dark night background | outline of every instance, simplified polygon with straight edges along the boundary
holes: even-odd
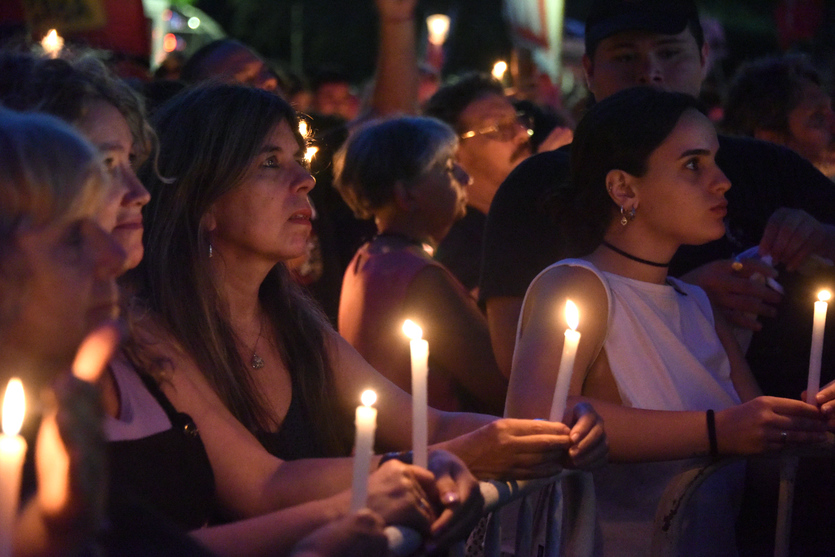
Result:
[[[303,23],[303,68],[306,73],[325,64],[341,67],[358,82],[370,76],[373,70],[376,45],[376,14],[373,0],[197,0],[193,3],[220,23],[229,34],[242,40],[276,62],[290,64],[292,5],[301,10]],[[725,27],[729,57],[724,63],[729,73],[740,61],[780,51],[784,46],[812,53],[822,70],[830,74],[835,46],[835,0],[701,0],[699,4],[703,14],[718,18]],[[425,34],[424,17],[439,12],[450,14],[453,23],[446,46],[445,74],[472,68],[488,70],[497,59],[507,59],[511,44],[502,16],[502,0],[420,0],[418,7],[420,30]],[[799,34],[814,21],[818,24],[803,38],[789,38],[790,44],[779,44],[780,10],[793,5],[798,9]],[[584,21],[588,0],[566,0],[565,17]]]

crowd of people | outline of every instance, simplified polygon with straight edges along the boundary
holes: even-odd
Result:
[[[347,78],[334,70],[316,76],[317,94],[307,98],[242,42],[220,39],[193,54],[168,83],[128,84],[92,55],[71,51],[56,59],[21,50],[0,51],[0,378],[21,377],[36,404],[23,429],[29,444],[12,554],[374,556],[388,553],[385,525],[405,525],[422,534],[427,554],[466,540],[484,512],[478,480],[551,477],[567,467],[590,471],[596,491],[596,555],[649,555],[656,508],[669,481],[687,466],[719,457],[764,455],[830,443],[835,426],[835,328],[827,328],[822,361],[823,388],[814,398],[805,395],[814,295],[821,283],[835,288],[835,186],[829,178],[835,122],[825,80],[806,58],[789,55],[751,62],[732,81],[720,128],[698,98],[709,54],[699,14],[692,0],[593,0],[586,23],[584,66],[591,100],[579,121],[514,97],[492,76],[474,72],[441,83],[417,61],[416,0],[375,0],[380,21],[377,71],[361,102],[349,94]],[[691,502],[679,545],[680,555],[765,555],[772,550],[774,522],[760,506],[776,501],[775,459],[739,461],[710,476]],[[828,504],[835,490],[832,456],[802,461],[796,499],[802,523],[792,530],[792,554],[828,555],[835,543]],[[407,318],[418,323],[429,346],[427,468],[412,465],[411,346],[400,328]],[[360,393],[370,387],[378,394],[378,422],[365,509],[351,512],[353,417]],[[567,325],[560,313],[569,298],[580,308],[579,337],[564,414],[549,421]]]

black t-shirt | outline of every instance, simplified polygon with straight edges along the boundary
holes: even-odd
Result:
[[[465,287],[468,291],[472,291],[478,284],[481,265],[482,247],[486,215],[472,206],[468,206],[466,216],[454,223],[446,236],[440,243],[434,255],[435,259],[443,264]]]
[[[717,162],[733,185],[726,195],[728,201],[727,236],[702,246],[682,246],[671,265],[671,274],[678,275],[711,261],[730,257],[759,243],[769,217],[778,207],[800,208],[824,223],[835,224],[835,186],[810,163],[789,149],[773,144],[748,138],[721,136]],[[533,156],[518,166],[499,188],[487,216],[479,294],[482,302],[499,296],[522,297],[533,278],[548,265],[563,258],[581,255],[569,249],[555,215],[555,205],[561,199],[560,192],[569,187],[569,152],[567,148]],[[779,279],[787,290],[776,319],[763,319],[763,330],[754,336],[746,358],[765,393],[797,398],[805,386],[811,335],[813,304],[819,278],[800,277],[782,273]],[[833,378],[835,327],[828,327],[824,349],[822,381]],[[835,277],[830,277],[830,285],[835,286]]]

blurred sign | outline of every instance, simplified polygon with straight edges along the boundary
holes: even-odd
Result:
[[[82,31],[87,31],[103,27],[106,23],[105,9],[103,0],[22,0],[25,17],[36,35],[44,34],[48,29],[57,28],[63,33]]]
[[[563,31],[564,5],[564,0],[504,0],[505,15],[510,25],[514,44],[519,47],[530,49],[537,66],[551,77],[553,82],[558,83],[560,78],[561,68],[561,52]]]

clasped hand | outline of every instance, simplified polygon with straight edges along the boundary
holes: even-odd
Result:
[[[407,526],[416,530],[425,536],[431,536],[433,545],[443,545],[464,537],[472,528],[482,512],[483,502],[477,481],[460,459],[444,450],[433,450],[429,455],[428,470],[393,460],[388,461],[370,476],[368,507],[383,517],[386,523]]]
[[[588,403],[581,402],[570,408],[566,415],[569,425],[550,421],[506,418],[496,420],[470,433],[445,443],[448,449],[462,457],[472,473],[481,479],[511,480],[540,478],[556,475],[565,467],[591,469],[598,467],[606,462],[608,447],[602,419]]]

